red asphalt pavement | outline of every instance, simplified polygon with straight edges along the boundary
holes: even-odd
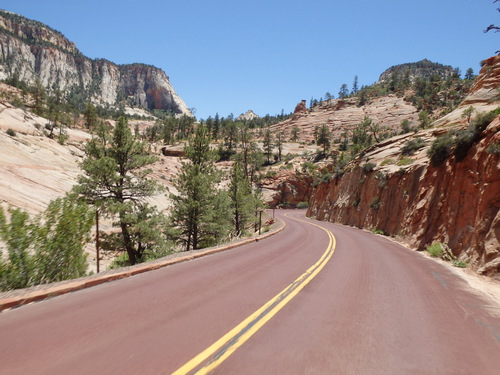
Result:
[[[310,221],[331,231],[337,240],[333,256],[315,278],[246,342],[212,372],[222,374],[500,374],[500,305],[470,290],[465,281],[443,266],[386,238],[362,231],[329,223]],[[305,221],[303,211],[276,211],[288,224],[281,233],[267,239],[231,250],[60,296],[0,313],[0,374],[169,374],[176,370],[219,339],[288,286],[321,258],[330,243],[327,233],[318,227],[291,219],[296,217]]]

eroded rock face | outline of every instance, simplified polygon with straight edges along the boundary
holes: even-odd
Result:
[[[379,166],[384,161],[392,158],[395,162],[400,153],[400,148],[411,136],[401,136],[371,149],[363,157],[352,162],[345,174],[336,181],[319,185],[313,194],[309,206],[308,215],[324,220],[370,229],[376,228],[390,235],[398,236],[417,248],[421,250],[434,241],[439,241],[448,244],[456,256],[467,262],[481,274],[496,275],[500,272],[500,156],[486,151],[490,144],[500,144],[500,119],[496,118],[482,134],[482,139],[471,148],[466,158],[460,164],[451,156],[443,166],[435,168],[430,165],[426,156],[426,146],[413,156],[414,163],[405,168],[394,165]],[[429,146],[434,137],[432,130],[419,134]],[[367,173],[362,168],[366,160],[378,166],[371,172]]]
[[[114,106],[119,101],[129,98],[136,106],[151,109],[169,110],[177,114],[193,115],[184,102],[176,93],[164,71],[153,66],[143,64],[117,65],[104,59],[92,60],[82,55],[73,43],[68,40],[60,33],[40,23],[0,10],[0,79],[12,78],[15,74],[22,81],[33,84],[38,76],[42,85],[50,90],[57,88],[65,93],[76,92],[86,95],[96,104]]]
[[[447,126],[459,123],[465,123],[465,119],[461,117],[464,110],[472,106],[476,113],[487,112],[496,109],[499,105],[500,98],[498,88],[500,85],[500,55],[496,55],[485,60],[484,64],[479,74],[475,80],[467,96],[456,110],[436,121],[435,126]]]
[[[311,176],[306,174],[298,174],[292,171],[280,171],[275,177],[266,179],[265,181],[260,184],[260,187],[269,191],[268,197],[266,200],[266,204],[273,208],[282,206],[285,207],[295,207],[302,202],[308,202],[313,191],[312,183],[313,181]]]

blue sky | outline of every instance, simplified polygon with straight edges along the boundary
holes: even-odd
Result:
[[[217,114],[225,117],[232,113],[236,116],[251,109],[259,115],[289,113],[301,99],[321,98],[328,91],[336,97],[343,82],[350,88],[357,74],[360,86],[375,83],[382,72],[390,66],[425,59],[460,68],[463,74],[469,66],[478,74],[480,61],[492,56],[500,47],[500,33],[482,33],[489,24],[500,24],[500,14],[492,0],[386,0],[382,1],[270,0],[237,1],[205,0],[98,1],[44,0],[0,0],[0,8],[40,21],[59,31],[76,44],[82,53],[91,58],[104,58],[119,64],[139,62],[153,65],[165,70],[177,92],[190,108],[195,108],[198,119]]]

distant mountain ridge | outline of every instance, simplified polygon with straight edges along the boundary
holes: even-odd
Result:
[[[455,74],[455,69],[448,65],[443,65],[439,63],[434,63],[427,59],[422,60],[414,63],[408,63],[396,65],[389,68],[381,74],[378,82],[381,83],[390,81],[395,73],[401,79],[407,77],[412,83],[418,78],[428,79],[435,75],[439,76],[440,78],[445,79]]]
[[[145,64],[135,64],[117,65],[105,59],[91,59],[84,56],[74,44],[57,31],[44,24],[10,12],[0,10],[0,79],[10,79],[14,78],[33,85],[38,77],[42,85],[50,91],[58,89],[67,95],[75,95],[84,100],[90,100],[95,104],[103,106],[117,106],[122,104],[150,109],[158,109],[193,116],[185,103],[177,94],[171,84],[168,76],[161,69]]]

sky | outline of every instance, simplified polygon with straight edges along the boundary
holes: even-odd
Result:
[[[478,74],[481,61],[495,54],[500,48],[500,33],[482,31],[491,24],[500,25],[500,13],[496,10],[500,5],[492,0],[356,0],[352,1],[320,0],[254,0],[250,1],[184,0],[113,1],[109,0],[0,0],[0,8],[46,24],[71,40],[84,55],[90,58],[104,58],[118,64],[141,63],[153,65],[165,71],[177,93],[195,113],[196,117],[205,119],[218,113],[220,117],[237,116],[250,110],[261,116],[292,112],[300,100],[319,99],[329,92],[336,97],[342,84],[347,84],[350,90],[357,75],[359,86],[375,84],[382,72],[394,65],[427,59],[465,71],[470,67]]]

